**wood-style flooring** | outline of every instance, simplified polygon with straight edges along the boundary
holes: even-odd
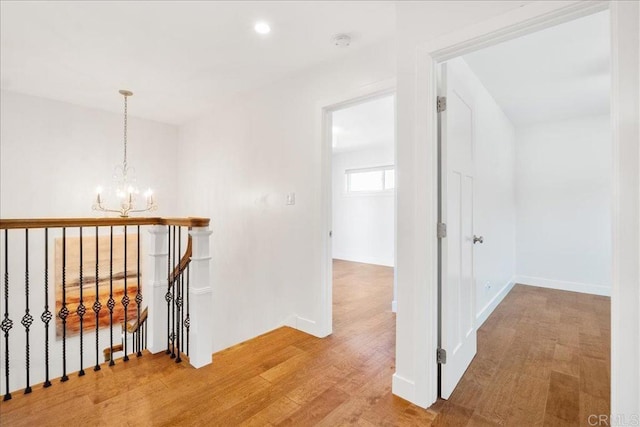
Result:
[[[605,415],[610,413],[610,298],[599,296],[527,286],[516,285],[478,331],[478,349],[477,354],[448,401],[441,401],[432,408],[440,413],[434,425],[449,426],[593,426],[594,418],[589,415]]]
[[[327,338],[319,339],[293,329],[284,327],[215,354],[212,365],[196,370],[183,363],[178,365],[163,355],[148,355],[125,362],[118,360],[113,367],[103,366],[101,371],[88,370],[84,377],[71,376],[65,384],[56,380],[48,390],[37,385],[29,396],[15,391],[12,400],[0,403],[0,426],[51,425],[189,425],[218,426],[253,425],[330,426],[353,424],[365,426],[380,425],[429,425],[436,413],[415,406],[391,394],[391,378],[395,368],[395,315],[391,311],[393,272],[391,268],[339,261],[334,261],[334,333]]]
[[[251,425],[334,426],[351,424],[368,426],[453,425],[559,426],[566,425],[587,425],[586,415],[609,413],[609,298],[521,286],[516,286],[478,332],[478,354],[449,401],[441,401],[429,410],[419,408],[391,394],[391,377],[395,369],[395,316],[391,311],[393,272],[391,268],[340,261],[334,261],[334,332],[329,338],[319,339],[290,328],[284,327],[215,354],[213,365],[195,370],[185,363],[177,364],[163,355],[147,355],[95,371],[89,369],[84,377],[71,376],[65,384],[55,380],[51,388],[34,387],[30,395],[14,392],[12,400],[0,403],[0,426],[89,424],[94,425]]]

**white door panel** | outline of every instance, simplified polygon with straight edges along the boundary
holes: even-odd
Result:
[[[443,64],[440,95],[447,98],[447,110],[441,113],[441,219],[447,226],[447,235],[441,242],[441,328],[440,335],[441,347],[446,350],[447,356],[446,364],[441,365],[441,397],[448,399],[476,353],[475,304],[475,291],[473,271],[473,209],[474,169],[473,161],[474,139],[473,121],[474,117],[472,93],[466,90],[464,82],[455,77],[455,64]]]

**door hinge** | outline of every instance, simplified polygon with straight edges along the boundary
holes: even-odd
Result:
[[[437,226],[437,237],[440,239],[445,238],[447,235],[447,228],[445,223],[438,223]]]
[[[437,112],[439,113],[445,111],[447,106],[447,100],[445,96],[438,96],[437,99]]]
[[[437,363],[440,364],[446,364],[446,350],[441,348],[438,348],[436,358],[437,356]]]

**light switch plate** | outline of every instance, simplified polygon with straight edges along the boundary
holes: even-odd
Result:
[[[289,193],[288,193],[286,197],[286,204],[289,205],[295,205],[295,193],[293,192]]]

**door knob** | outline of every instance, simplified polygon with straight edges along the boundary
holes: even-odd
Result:
[[[482,244],[483,242],[483,236],[475,236],[474,234],[473,241],[474,244],[478,243]]]

